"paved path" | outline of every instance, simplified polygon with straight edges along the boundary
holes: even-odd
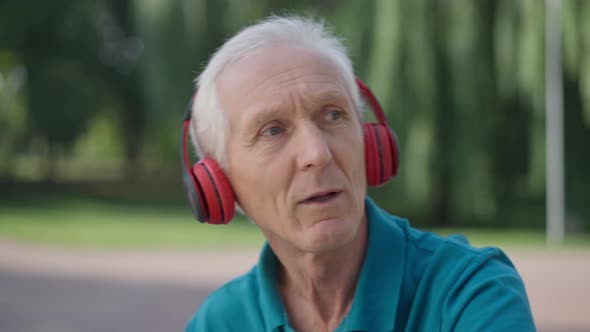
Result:
[[[0,330],[13,332],[136,331],[180,331],[203,299],[211,290],[235,276],[246,271],[255,263],[258,253],[254,250],[207,250],[169,251],[163,250],[115,251],[51,249],[29,246],[0,239]],[[513,249],[508,252],[525,281],[539,331],[551,332],[566,331],[575,332],[590,331],[590,251],[573,250],[561,251]]]
[[[73,277],[40,275],[0,271],[0,331],[13,332],[84,332],[129,331],[146,332],[183,331],[186,324],[202,300],[212,289],[153,282],[143,283],[98,279],[82,279]]]

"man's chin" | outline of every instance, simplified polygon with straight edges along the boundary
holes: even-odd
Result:
[[[335,250],[348,244],[354,239],[357,232],[358,226],[351,223],[351,221],[346,218],[339,218],[328,218],[317,221],[305,232],[305,238],[304,251],[307,251],[311,253],[323,253]]]

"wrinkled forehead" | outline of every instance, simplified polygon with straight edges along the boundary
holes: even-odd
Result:
[[[288,46],[265,47],[252,53],[228,65],[218,77],[216,87],[222,108],[227,111],[231,111],[237,107],[245,107],[253,103],[261,102],[266,103],[279,99],[283,95],[288,95],[290,90],[299,88],[303,84],[312,86],[316,89],[323,90],[331,94],[341,94],[350,98],[343,75],[336,64],[327,56],[318,51],[302,47]],[[313,93],[309,93],[310,97],[322,92]]]

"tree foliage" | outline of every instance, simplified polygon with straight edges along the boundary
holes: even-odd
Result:
[[[26,137],[44,136],[50,145],[72,146],[87,129],[104,111],[116,114],[114,118],[130,175],[147,160],[176,164],[178,137],[183,108],[191,95],[193,81],[212,52],[232,33],[270,14],[300,14],[322,18],[345,39],[358,72],[377,94],[401,143],[402,163],[400,175],[393,183],[372,193],[389,210],[412,217],[415,221],[443,225],[457,224],[539,226],[544,225],[545,163],[544,5],[537,0],[453,1],[434,0],[300,1],[278,0],[243,1],[239,0],[128,0],[76,1],[35,2],[36,11],[30,11],[33,1],[0,3],[0,72],[5,78],[16,68],[26,68],[26,78],[19,91],[10,93],[12,102],[8,103],[8,90],[0,86],[0,126],[14,128],[0,134],[13,148]],[[590,193],[584,184],[589,182],[590,156],[586,152],[590,134],[590,1],[563,0],[562,9],[565,127],[568,218],[570,225],[590,227]],[[2,148],[0,160],[13,153],[19,149]]]

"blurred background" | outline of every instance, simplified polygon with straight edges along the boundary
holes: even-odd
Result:
[[[539,280],[553,270],[590,269],[590,59],[590,0],[563,0],[556,11],[561,82],[563,131],[564,211],[565,238],[560,249],[546,247],[547,142],[546,91],[546,47],[547,7],[541,0],[363,0],[255,0],[83,0],[19,1],[1,0],[0,9],[0,263],[0,329],[14,331],[86,331],[116,329],[152,331],[180,329],[207,292],[242,266],[234,262],[254,263],[256,252],[263,240],[255,227],[240,217],[227,227],[197,225],[186,204],[181,182],[179,144],[184,109],[193,91],[193,82],[214,50],[236,31],[271,14],[297,14],[323,18],[347,44],[358,75],[372,88],[383,106],[401,144],[401,168],[397,179],[369,193],[381,206],[395,214],[409,218],[412,224],[444,234],[465,233],[475,245],[493,245],[511,249],[526,281]],[[532,306],[546,330],[566,330],[568,320],[581,331],[590,327],[590,319],[581,316],[561,320],[540,303]],[[117,325],[122,311],[144,322],[152,316],[172,325]],[[590,296],[588,281],[575,284],[577,288],[567,294]],[[113,297],[130,300],[119,310],[108,312]],[[130,286],[147,288],[160,306],[143,310],[140,304],[153,303],[144,290]],[[579,308],[569,296],[555,289],[555,298]],[[36,326],[23,311],[44,312]],[[103,293],[102,311],[86,300]],[[79,292],[71,297],[61,298],[68,286]],[[171,299],[181,310],[169,309],[163,299]],[[46,294],[49,308],[33,300]],[[546,284],[529,286],[547,292]],[[168,321],[162,318],[163,312],[174,313]],[[208,255],[212,251],[220,255],[218,260]],[[212,279],[210,283],[200,282],[199,277]],[[590,276],[590,272],[580,272],[577,277]]]

